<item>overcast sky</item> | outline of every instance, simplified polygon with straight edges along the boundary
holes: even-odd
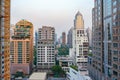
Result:
[[[24,19],[25,19],[33,23],[35,31],[36,29],[37,31],[37,29],[42,27],[42,25],[55,27],[56,31],[56,32],[58,36],[59,37],[63,31],[68,32],[68,31],[72,26],[73,28],[75,13],[76,15],[77,11],[79,11],[83,14],[84,22],[85,27],[88,28],[86,27],[91,27],[92,25],[92,9],[94,5],[94,0],[10,0],[12,1],[11,4],[11,24],[16,24],[19,20]]]

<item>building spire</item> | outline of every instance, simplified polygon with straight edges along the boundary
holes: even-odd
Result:
[[[84,29],[84,22],[82,14],[78,11],[76,15],[75,14],[74,26],[76,29]]]
[[[82,17],[82,15],[79,10],[76,15],[81,15]]]

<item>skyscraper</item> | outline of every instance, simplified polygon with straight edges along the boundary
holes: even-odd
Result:
[[[87,30],[86,30],[89,43],[89,47],[92,47],[92,31],[90,27],[88,27]]]
[[[10,43],[10,0],[0,0],[0,80],[10,80],[10,49],[9,51],[10,45],[9,46]]]
[[[76,58],[76,64],[78,65],[79,69],[83,70],[81,69],[87,69],[87,62],[88,48],[88,40],[87,35],[84,29],[84,23],[82,14],[78,11],[75,17],[74,23],[73,36],[73,44],[74,54],[76,55],[75,60]]]
[[[55,65],[55,43],[54,45],[55,39],[54,40],[55,36],[55,31],[54,27],[47,26],[43,26],[43,27],[38,29],[38,38],[37,42],[38,40],[37,47],[37,69],[41,71],[48,71],[51,67]]]
[[[66,45],[66,33],[64,32],[62,32],[62,45]]]
[[[119,55],[120,49],[119,44],[119,35],[120,37],[119,30],[120,25],[119,22],[119,11],[120,13],[119,7],[120,1],[118,0],[96,0],[95,2],[95,6],[93,10],[93,58],[92,56],[93,61],[90,70],[90,76],[94,79],[99,80],[103,79],[104,80],[119,80],[120,78],[120,73],[119,66],[120,68],[119,62],[120,64],[119,60],[120,56]]]
[[[103,26],[104,30],[103,28],[104,32],[103,30],[104,38],[103,36],[104,50],[104,64],[103,62],[104,66],[104,71],[105,79],[106,79],[110,80],[112,76],[112,0],[103,0]]]
[[[109,39],[113,40],[112,43],[111,47],[112,46],[111,50],[112,48],[112,62],[111,60],[112,64],[112,71],[113,75],[112,73],[112,79],[116,80],[120,80],[120,0],[108,0],[113,2],[109,3],[113,6],[107,7],[109,8],[113,8],[110,10],[112,13],[112,20],[111,18],[112,22],[111,20],[112,23],[109,23],[108,26],[109,26],[108,29],[108,33],[109,37],[108,35]],[[111,24],[112,26],[112,35],[111,32]],[[112,37],[109,36],[113,35],[112,36]]]
[[[33,24],[30,22],[26,20],[21,20],[17,23],[16,23],[14,31],[14,36],[13,34],[10,47],[11,63],[11,74],[15,74],[17,71],[22,72],[25,74],[30,74],[31,70],[32,70],[33,60]]]
[[[94,7],[92,11],[92,49],[93,57],[92,55],[93,59],[92,57],[93,61],[92,59],[93,63],[92,61],[92,67],[89,72],[90,72],[90,76],[94,79],[96,80],[100,80],[104,79],[103,75],[104,76],[103,72],[104,74],[104,63],[103,65],[104,61],[104,42],[103,44],[104,37],[103,39],[104,35],[103,33],[104,31],[103,24],[104,26],[103,21],[103,0],[95,0],[94,5]]]
[[[72,28],[68,31],[67,40],[67,46],[70,48],[74,47],[72,45],[73,32],[73,28]]]

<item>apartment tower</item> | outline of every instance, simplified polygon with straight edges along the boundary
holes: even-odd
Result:
[[[89,44],[88,46],[88,40],[87,35],[84,29],[84,22],[82,14],[78,11],[75,17],[74,23],[73,36],[73,46],[76,62],[77,66],[78,65],[80,71],[80,69],[83,70],[81,69],[87,70],[87,62],[88,48]]]
[[[119,63],[118,58],[119,60],[119,56],[118,54],[119,50],[118,43],[119,45],[118,34],[119,34],[118,31],[120,29],[116,28],[120,26],[118,23],[119,19],[117,18],[119,13],[118,4],[120,4],[119,0],[95,0],[95,4],[93,9],[92,18],[92,26],[93,30],[92,47],[93,54],[92,59],[92,64],[91,64],[89,69],[90,75],[94,80],[118,80],[120,79],[119,74],[120,72],[118,68],[119,67]]]
[[[103,20],[103,0],[95,0],[94,3],[94,8],[92,10],[92,54],[93,52],[92,61],[91,68],[89,70],[90,76],[91,76],[93,80],[104,80],[104,74],[102,73],[106,72],[104,70],[104,45],[103,40],[104,42],[104,36],[103,31],[104,33]]]
[[[111,23],[112,27],[112,35],[111,33],[113,41],[112,42],[112,62],[111,60],[112,64],[112,79],[116,80],[120,80],[120,0],[109,0],[111,1],[112,9],[111,8],[112,14],[112,25]]]
[[[10,46],[10,0],[0,0],[0,80],[10,80],[10,48],[9,50]]]
[[[46,71],[50,70],[51,67],[55,65],[55,43],[54,45],[55,39],[55,28],[53,27],[47,26],[43,26],[43,27],[38,29],[38,38],[37,42],[38,40],[37,47],[37,66],[38,70],[42,71]]]
[[[21,20],[17,23],[16,24],[14,30],[14,35],[12,37],[11,43],[10,47],[11,46],[10,50],[11,60],[11,74],[15,74],[17,71],[22,72],[25,74],[30,74],[31,70],[32,70],[33,60],[33,24],[30,22],[26,20]]]

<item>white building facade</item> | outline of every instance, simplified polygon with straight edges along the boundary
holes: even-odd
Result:
[[[55,43],[54,45],[55,39],[54,40],[55,36],[55,29],[52,27],[44,26],[41,28],[39,28],[38,33],[38,38],[37,42],[38,40],[37,47],[37,66],[38,70],[39,70],[43,71],[48,70],[53,66],[55,65]]]
[[[92,80],[89,76],[85,76],[81,75],[82,74],[78,71],[77,71],[74,69],[70,67],[69,70],[69,72],[67,72],[67,78],[65,79],[70,80]]]
[[[75,55],[76,63],[77,64],[79,68],[87,68],[87,62],[88,48],[88,44],[89,46],[88,42],[88,38],[86,33],[84,29],[84,23],[82,15],[80,12],[78,12],[75,17],[74,23],[73,36],[73,50]]]

